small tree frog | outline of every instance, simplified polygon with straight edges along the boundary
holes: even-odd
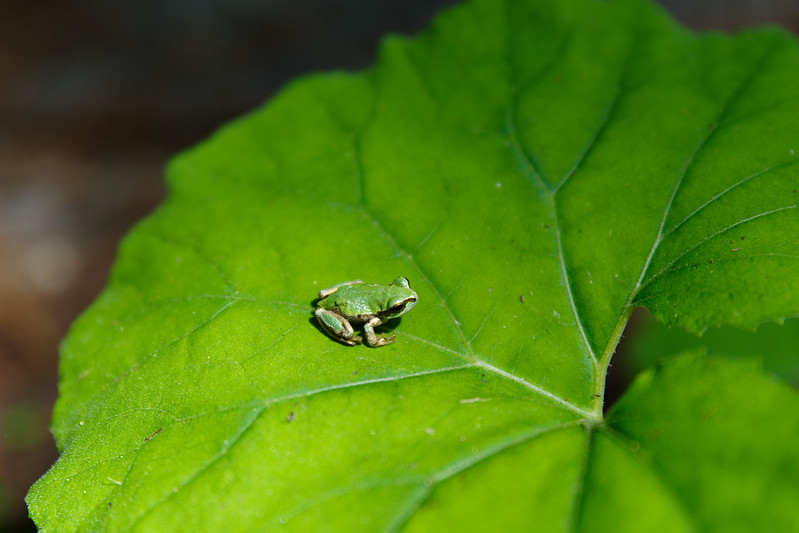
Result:
[[[351,346],[361,344],[364,340],[355,334],[351,323],[364,324],[365,344],[371,347],[379,347],[395,342],[395,335],[377,337],[373,329],[389,319],[401,316],[412,309],[418,301],[417,293],[411,289],[407,278],[398,277],[389,285],[366,284],[359,280],[343,282],[319,291],[320,300],[314,313],[322,329],[333,339]]]

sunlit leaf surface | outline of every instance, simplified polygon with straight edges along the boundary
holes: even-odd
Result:
[[[125,239],[109,287],[76,324],[63,346],[60,395],[52,426],[63,455],[27,497],[33,517],[43,530],[230,531],[512,531],[785,530],[798,527],[796,394],[740,363],[686,358],[640,378],[607,420],[602,416],[606,368],[633,307],[644,305],[663,321],[697,331],[714,324],[748,326],[799,314],[799,46],[794,38],[779,30],[759,30],[732,36],[690,34],[649,3],[632,0],[478,0],[446,12],[419,38],[387,38],[375,68],[361,74],[330,74],[300,79],[263,107],[171,162],[169,200]],[[415,309],[392,324],[398,342],[378,349],[344,346],[323,335],[311,317],[317,290],[352,278],[385,284],[402,274],[421,298]]]

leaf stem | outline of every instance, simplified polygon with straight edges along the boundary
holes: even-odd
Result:
[[[592,414],[594,419],[601,420],[603,416],[605,386],[607,373],[610,363],[635,306],[631,305],[632,297],[625,307],[620,316],[604,351],[599,362],[599,370],[595,373],[594,396],[594,403]]]

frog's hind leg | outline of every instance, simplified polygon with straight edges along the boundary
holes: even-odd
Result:
[[[339,288],[344,286],[362,283],[364,283],[359,279],[355,280],[342,282],[328,288],[320,290],[318,294],[319,298],[323,299],[332,294],[336,292]]]
[[[322,329],[333,339],[351,346],[361,344],[362,341],[360,337],[354,335],[354,330],[348,321],[334,312],[321,308],[317,308],[314,313]]]
[[[395,342],[396,335],[394,335],[379,337],[374,333],[374,327],[380,326],[383,322],[378,316],[368,321],[364,326],[364,331],[366,339],[366,344],[371,347],[378,347],[393,343]]]

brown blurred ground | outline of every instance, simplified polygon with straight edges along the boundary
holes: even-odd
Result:
[[[56,457],[55,445],[47,429],[57,386],[57,346],[72,320],[93,300],[104,285],[119,240],[134,222],[153,209],[163,196],[162,168],[170,155],[201,140],[217,126],[260,104],[287,80],[305,72],[335,68],[356,69],[371,63],[379,36],[388,31],[411,33],[425,26],[434,13],[452,0],[397,0],[374,2],[367,0],[136,0],[41,0],[35,2],[0,0],[0,532],[32,530],[22,498],[33,481],[43,474]],[[799,3],[794,0],[663,0],[669,9],[691,27],[733,29],[771,21],[799,30]]]

